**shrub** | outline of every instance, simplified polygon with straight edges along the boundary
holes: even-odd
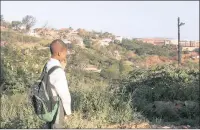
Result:
[[[34,42],[34,43],[39,41],[41,39],[34,37],[30,36],[26,36],[22,34],[14,32],[15,31],[1,31],[1,40],[4,41],[8,42],[9,43],[21,42],[25,43],[29,43]]]
[[[91,40],[87,39],[89,38],[84,38],[83,42],[85,45],[85,47],[90,48],[91,44]]]
[[[129,79],[125,82],[124,86],[121,91],[125,91],[127,95],[128,94],[132,94],[133,102],[133,106],[140,111],[144,111],[144,115],[145,114],[151,119],[154,117],[158,116],[162,118],[166,121],[171,121],[174,119],[178,120],[182,118],[194,119],[198,116],[193,116],[198,113],[199,109],[200,108],[196,108],[195,111],[188,113],[185,109],[189,109],[182,106],[181,109],[176,112],[175,102],[178,101],[183,102],[182,104],[187,101],[192,101],[197,104],[200,99],[199,96],[199,70],[191,70],[169,66],[166,67],[162,66],[163,67],[158,67],[147,70],[135,70],[131,72]],[[158,107],[155,103],[158,101],[162,102],[160,104]],[[171,102],[172,105],[166,105]],[[166,106],[171,106],[167,109]],[[162,106],[159,108],[160,105]]]

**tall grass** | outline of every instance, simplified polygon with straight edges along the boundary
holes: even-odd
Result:
[[[72,108],[73,114],[70,119],[66,123],[66,128],[106,128],[108,125],[117,123],[121,124],[134,121],[140,122],[145,121],[145,118],[138,112],[132,109],[131,102],[131,98],[124,100],[124,95],[112,90],[109,84],[103,80],[103,79],[92,73],[87,73],[85,77],[83,72],[82,74],[68,72],[67,75],[71,93],[72,99]],[[21,54],[19,49],[13,49],[13,46],[8,46],[5,48],[3,48],[3,55],[4,57],[1,68],[3,71],[2,75],[4,84],[2,96],[1,101],[2,102],[1,107],[2,118],[1,123],[1,128],[41,128],[43,123],[35,114],[31,106],[28,101],[28,96],[26,92],[31,85],[36,80],[40,73],[44,64],[44,57],[48,57],[48,52],[39,52],[35,49],[29,51],[29,54],[25,55],[22,52]],[[40,57],[36,56],[40,54]],[[14,53],[9,53],[12,51]]]
[[[11,30],[9,31],[1,31],[1,40],[4,41],[8,42],[9,43],[23,42],[24,43],[35,43],[39,41],[40,41],[40,39],[35,37],[30,36],[26,36],[22,34],[15,32]]]
[[[154,121],[154,119],[161,119],[155,122],[161,122],[161,120],[170,121],[170,116],[164,119],[162,113],[166,112],[170,113],[166,108],[164,112],[160,109],[154,109],[155,101],[160,101],[164,102],[166,101],[173,102],[176,100],[183,102],[188,101],[192,101],[196,102],[199,101],[199,91],[198,87],[199,77],[199,73],[197,70],[173,67],[170,66],[166,67],[151,68],[147,70],[141,69],[134,70],[129,74],[127,79],[119,80],[115,83],[111,80],[104,80],[100,74],[88,73],[84,72],[79,69],[66,69],[67,77],[72,98],[72,108],[73,114],[65,123],[66,128],[108,128],[109,125],[116,124],[122,125],[129,123],[136,123]],[[27,54],[23,54],[21,50],[14,46],[9,45],[2,49],[2,57],[3,57],[1,69],[3,72],[1,75],[2,79],[0,84],[5,83],[1,88],[3,91],[1,101],[1,128],[42,128],[43,122],[37,117],[28,101],[27,91],[34,82],[39,76],[44,64],[48,59],[49,55],[48,50],[38,51],[37,48],[30,49]],[[196,125],[199,119],[197,115],[196,115],[199,109],[194,110],[190,108],[185,110],[180,114],[180,118],[177,119],[180,124],[187,124]],[[79,63],[78,60],[69,62],[74,66]],[[100,56],[99,59],[105,64]],[[160,115],[158,110],[162,111]]]

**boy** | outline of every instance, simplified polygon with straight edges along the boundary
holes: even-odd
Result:
[[[47,71],[49,70],[54,66],[58,66],[62,67],[55,70],[55,71],[50,74],[50,82],[53,86],[54,84],[55,89],[57,92],[61,100],[60,99],[60,104],[56,115],[55,116],[54,120],[50,123],[48,125],[49,127],[54,129],[57,128],[63,128],[64,124],[64,117],[66,120],[67,116],[64,115],[71,115],[71,96],[69,92],[68,85],[63,67],[65,68],[66,64],[65,64],[61,65],[61,61],[63,61],[66,63],[67,49],[66,44],[62,41],[63,40],[57,39],[53,41],[52,42],[50,45],[51,56],[50,60],[47,63]],[[55,101],[57,96],[56,92],[52,89],[53,96],[55,96]]]

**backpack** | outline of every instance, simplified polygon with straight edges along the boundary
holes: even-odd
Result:
[[[60,99],[57,92],[56,91],[54,86],[50,83],[49,76],[52,72],[58,68],[62,68],[59,66],[55,66],[51,68],[47,73],[46,68],[46,64],[45,67],[44,67],[41,75],[38,81],[31,87],[30,94],[30,101],[32,105],[37,116],[41,119],[47,122],[51,122],[56,114],[58,110],[59,105],[59,101]],[[51,89],[54,89],[57,95],[57,100],[53,99],[53,94]]]

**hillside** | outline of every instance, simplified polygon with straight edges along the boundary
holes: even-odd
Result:
[[[114,41],[105,46],[98,42],[103,38],[110,37],[110,33],[102,33],[102,36],[93,38],[95,33],[85,31],[81,34],[76,34],[78,39],[82,38],[84,47],[79,45],[76,41],[71,41],[67,62],[66,72],[72,98],[73,115],[66,124],[66,128],[154,128],[156,127],[161,128],[165,126],[178,127],[199,128],[197,112],[199,111],[198,103],[199,99],[199,81],[199,64],[189,56],[185,58],[181,67],[177,67],[176,52],[171,46],[156,46],[144,43],[134,40],[124,39],[120,42]],[[7,44],[1,47],[2,64],[1,68],[2,72],[1,88],[2,92],[2,99],[1,114],[2,112],[1,128],[40,128],[43,122],[35,116],[27,100],[27,90],[36,80],[39,76],[44,65],[48,60],[50,55],[48,46],[52,39],[45,36],[36,37],[25,35],[16,31],[10,30],[5,30],[1,32],[1,40],[6,42]],[[171,107],[165,109],[161,108],[166,105],[171,103]],[[175,106],[180,105],[180,109]],[[165,113],[172,116],[166,116]]]

